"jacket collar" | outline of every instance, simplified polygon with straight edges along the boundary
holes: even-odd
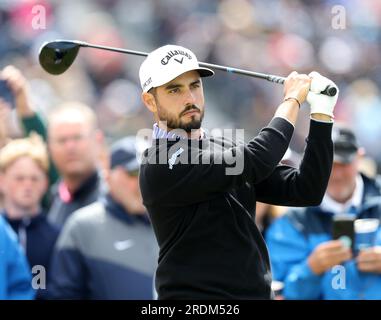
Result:
[[[359,173],[356,178],[356,182],[355,189],[351,198],[347,202],[343,204],[336,201],[332,198],[326,193],[324,197],[320,206],[323,211],[328,211],[338,215],[345,214],[355,214],[361,206],[363,200],[364,190],[364,183],[362,178]],[[352,208],[352,213],[351,211]]]
[[[46,219],[45,213],[41,210],[36,216],[30,217],[26,217],[19,219],[10,219],[7,213],[4,209],[1,213],[10,225],[15,229],[22,225],[23,226],[27,228],[31,228],[38,224],[45,219]]]
[[[366,211],[379,207],[381,213],[381,184],[379,184],[373,179],[369,178],[361,173],[360,176],[363,182],[363,187],[362,200],[360,204],[356,209],[356,216],[362,215]],[[311,207],[318,210],[325,214],[333,215],[336,213],[331,209],[329,209],[321,205],[317,207]]]
[[[128,224],[141,223],[149,225],[150,223],[150,219],[149,221],[148,215],[135,215],[131,214],[123,207],[112,198],[110,194],[105,195],[101,200],[103,203],[105,207],[106,211],[118,219]]]
[[[66,203],[68,203],[72,201],[88,194],[94,190],[98,185],[100,181],[100,177],[97,171],[94,171],[81,185],[75,192],[71,193],[69,191],[64,181],[59,182],[58,189],[59,196],[62,201]]]
[[[153,139],[169,139],[173,140],[180,139],[188,139],[188,137],[186,136],[182,136],[175,132],[171,131],[169,131],[169,132],[159,127],[157,123],[154,123],[153,127],[153,131],[152,135]],[[200,130],[201,134],[199,140],[206,138],[206,133],[202,127]]]

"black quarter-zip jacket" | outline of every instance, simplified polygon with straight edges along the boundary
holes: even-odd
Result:
[[[332,123],[328,123],[311,120],[305,151],[299,169],[279,164],[288,147],[294,128],[287,120],[276,116],[258,135],[246,144],[235,143],[227,139],[213,137],[200,140],[180,139],[173,140],[155,139],[152,146],[145,151],[140,173],[140,185],[144,203],[149,213],[160,249],[159,262],[156,274],[156,287],[159,299],[272,299],[270,264],[266,245],[255,223],[255,201],[288,206],[314,206],[320,204],[326,189],[333,161],[333,147],[331,137]],[[227,174],[227,170],[236,166],[239,161],[243,161],[242,173],[238,174]]]

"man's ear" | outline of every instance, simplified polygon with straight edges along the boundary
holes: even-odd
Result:
[[[103,145],[105,141],[104,133],[100,129],[96,129],[95,132],[95,138],[96,142],[100,145]]]
[[[154,95],[152,94],[147,92],[143,92],[141,96],[143,102],[148,109],[153,113],[157,113],[157,107]]]

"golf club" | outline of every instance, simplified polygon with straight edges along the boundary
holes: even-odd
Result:
[[[64,72],[72,65],[79,51],[80,47],[87,47],[128,54],[142,56],[148,56],[148,53],[137,51],[106,46],[96,45],[85,42],[73,40],[55,40],[55,41],[44,43],[41,48],[39,54],[39,61],[44,70],[51,74],[56,75],[62,74]],[[248,76],[263,79],[272,82],[282,84],[284,83],[285,79],[284,77],[261,73],[219,65],[202,62],[198,62],[200,66],[232,73],[234,73]],[[329,86],[320,93],[330,96],[335,96],[338,90],[333,86]]]

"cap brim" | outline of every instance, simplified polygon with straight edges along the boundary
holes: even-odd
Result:
[[[135,159],[131,161],[124,166],[126,170],[130,172],[134,171],[139,170],[140,166],[140,165],[137,159]]]
[[[110,167],[113,169],[117,167],[121,167],[125,169],[126,171],[130,172],[134,171],[139,170],[140,166],[139,161],[138,163],[137,159],[132,159],[128,161],[123,161],[111,163]]]
[[[144,92],[148,92],[151,88],[158,87],[170,82],[179,76],[187,72],[192,71],[197,71],[200,75],[200,77],[209,77],[214,75],[215,74],[213,70],[206,68],[201,67],[197,68],[192,68],[184,70],[180,73],[175,75],[168,75],[168,77],[158,82],[154,82],[144,90]]]
[[[213,70],[207,68],[203,68],[201,67],[197,69],[194,70],[198,71],[201,77],[209,77],[214,75],[215,74]]]
[[[334,153],[334,157],[333,161],[338,163],[347,164],[351,163],[355,158],[356,156],[356,152],[350,151],[345,151],[347,152],[342,151],[338,152],[337,151]]]

